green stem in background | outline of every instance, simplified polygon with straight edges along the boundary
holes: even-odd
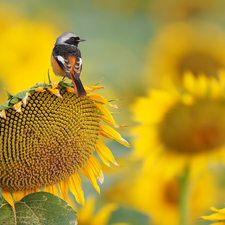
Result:
[[[187,167],[184,172],[183,174],[184,175],[180,177],[179,181],[180,185],[179,206],[180,225],[188,225],[189,217],[189,209],[190,211],[189,202],[189,168]]]

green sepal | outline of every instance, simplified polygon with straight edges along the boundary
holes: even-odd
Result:
[[[37,89],[39,87],[41,87],[45,84],[41,83],[37,83],[37,84],[30,88],[29,91],[31,91]]]
[[[10,100],[10,104],[14,104],[18,102],[19,100],[20,99],[14,97]]]
[[[17,98],[22,100],[30,90],[25,90],[23,91],[22,91],[13,96],[13,98]]]
[[[108,101],[108,102],[119,101],[122,99],[111,99],[109,100]]]
[[[60,81],[59,84],[60,86],[65,87],[74,87],[73,83],[67,83]]]
[[[44,83],[43,86],[45,89],[51,88],[51,84]]]
[[[105,75],[104,75],[101,80],[93,85],[91,86],[96,86],[102,82],[105,77]]]
[[[6,91],[8,98],[9,99],[13,97],[13,95],[9,93],[9,91],[4,87],[5,92]]]
[[[50,85],[51,83],[50,75],[49,72],[49,68],[48,71],[48,79]]]
[[[10,108],[10,105],[9,104],[11,99],[9,99],[6,101],[1,105],[0,106],[0,111],[2,111],[2,110]]]

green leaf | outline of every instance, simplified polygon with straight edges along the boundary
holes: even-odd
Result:
[[[15,224],[15,220],[14,213],[10,205],[2,198],[0,198],[0,224],[6,224],[4,225],[11,224]]]
[[[20,201],[15,203],[15,210],[11,209],[10,205],[4,200],[0,198],[0,224],[9,225],[21,225],[25,224],[36,225],[76,225],[76,221],[78,217],[77,218],[76,213],[68,204],[68,203],[61,199],[50,193],[44,192],[38,192],[26,196]]]
[[[10,108],[9,103],[10,103],[10,99],[6,101],[1,105],[0,106],[0,111],[4,109],[6,109]]]

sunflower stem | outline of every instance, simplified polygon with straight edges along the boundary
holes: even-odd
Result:
[[[188,225],[189,213],[189,178],[189,168],[186,168],[182,177],[181,176],[179,180],[180,184],[180,192],[179,201],[180,219],[180,225]]]

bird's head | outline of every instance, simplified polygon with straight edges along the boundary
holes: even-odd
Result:
[[[55,45],[59,45],[63,44],[66,45],[71,45],[78,46],[78,43],[86,40],[82,39],[80,39],[75,33],[71,32],[67,32],[65,33],[64,33],[60,36],[57,38]]]

